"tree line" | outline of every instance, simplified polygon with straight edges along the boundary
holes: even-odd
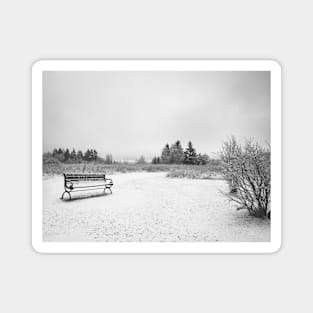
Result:
[[[60,161],[60,162],[79,163],[85,161],[89,162],[98,160],[98,152],[94,149],[87,149],[84,153],[80,150],[77,151],[73,148],[71,152],[68,148],[64,149],[60,148],[56,148],[51,152],[44,153],[44,157],[52,157]]]
[[[180,164],[203,165],[207,164],[209,161],[209,156],[206,154],[197,153],[197,152],[190,140],[187,146],[184,150],[181,143],[178,139],[176,142],[170,145],[167,143],[162,150],[160,156],[154,156],[151,162],[153,164]],[[103,158],[98,156],[98,152],[94,149],[88,149],[84,152],[81,150],[75,150],[74,147],[71,151],[67,148],[56,148],[51,152],[47,152],[43,154],[44,159],[51,158],[51,157],[63,163],[70,163],[95,162],[103,163],[108,164],[119,163],[113,159],[112,154],[108,154]],[[143,155],[135,163],[142,164],[147,163]]]
[[[152,159],[152,163],[155,164],[163,163],[164,164],[184,164],[199,165],[203,165],[207,164],[209,160],[209,156],[206,154],[197,153],[197,152],[193,145],[191,141],[189,141],[187,147],[184,149],[181,144],[182,143],[178,140],[170,146],[168,142],[162,150],[161,156],[156,156]]]

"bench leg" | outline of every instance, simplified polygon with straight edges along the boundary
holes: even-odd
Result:
[[[105,187],[104,192],[106,192],[106,189],[110,190],[111,195],[112,193],[112,191],[110,187]]]
[[[64,191],[61,197],[62,201],[64,199],[64,195],[66,192],[69,196],[69,200],[71,200],[71,196],[70,192],[66,191]]]

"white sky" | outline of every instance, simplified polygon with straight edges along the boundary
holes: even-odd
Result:
[[[81,149],[94,148],[103,156],[107,153],[112,153],[115,159],[135,159],[142,155],[149,159],[159,154],[166,143],[170,144],[179,139],[185,147],[190,139],[198,152],[212,154],[220,149],[222,141],[233,134],[240,139],[253,137],[262,145],[270,141],[270,72],[44,72],[43,120],[44,152],[57,147]]]

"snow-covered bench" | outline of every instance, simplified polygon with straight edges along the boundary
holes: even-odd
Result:
[[[64,174],[64,191],[60,199],[64,199],[64,195],[68,193],[68,198],[71,199],[71,194],[72,192],[92,190],[99,189],[104,189],[104,193],[108,189],[112,193],[111,187],[113,186],[113,182],[111,178],[106,178],[106,174]]]

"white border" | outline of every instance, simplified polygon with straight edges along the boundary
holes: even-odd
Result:
[[[277,252],[281,246],[281,141],[281,67],[276,61],[270,60],[40,60],[33,65],[32,70],[32,245],[35,251],[42,253],[270,253]],[[42,231],[42,131],[42,75],[43,71],[271,71],[271,191],[271,205],[273,209],[271,213],[271,242],[265,242],[161,242],[133,242],[129,243],[123,242],[56,242],[44,242]]]

